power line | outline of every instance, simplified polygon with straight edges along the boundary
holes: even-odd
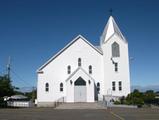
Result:
[[[11,73],[15,75],[13,76],[15,76],[17,81],[16,82],[20,83],[21,85],[33,87],[31,88],[34,89],[34,86],[36,89],[36,87],[25,81],[19,74],[16,74],[18,73],[14,71],[12,67],[11,69],[11,62],[10,55],[8,59],[7,66],[6,65],[5,69],[2,70],[1,68],[2,72],[1,70],[0,73],[2,73],[2,75],[7,75],[7,77],[11,79],[11,74],[10,76]],[[7,70],[7,71],[6,72],[6,70]],[[18,81],[19,81],[20,82],[18,82]]]
[[[31,84],[22,79],[22,77],[20,77],[12,68],[11,71],[19,80],[24,82],[26,84],[30,86],[33,86]]]

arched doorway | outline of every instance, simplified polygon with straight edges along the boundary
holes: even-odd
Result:
[[[80,77],[75,81],[74,86],[74,101],[77,102],[86,102],[86,81],[82,78]]]

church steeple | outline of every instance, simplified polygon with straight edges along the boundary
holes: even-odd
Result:
[[[109,38],[115,34],[117,34],[122,40],[126,41],[125,37],[123,36],[121,32],[114,19],[112,16],[110,16],[106,25],[104,29],[103,33],[101,37],[101,43],[103,43],[108,42],[106,41],[110,39]]]

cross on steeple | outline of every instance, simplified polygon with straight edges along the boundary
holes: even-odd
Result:
[[[110,16],[112,16],[113,10],[111,7],[109,11]]]

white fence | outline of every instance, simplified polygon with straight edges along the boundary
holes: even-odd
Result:
[[[33,103],[30,101],[7,101],[7,105],[11,107],[33,107]]]

